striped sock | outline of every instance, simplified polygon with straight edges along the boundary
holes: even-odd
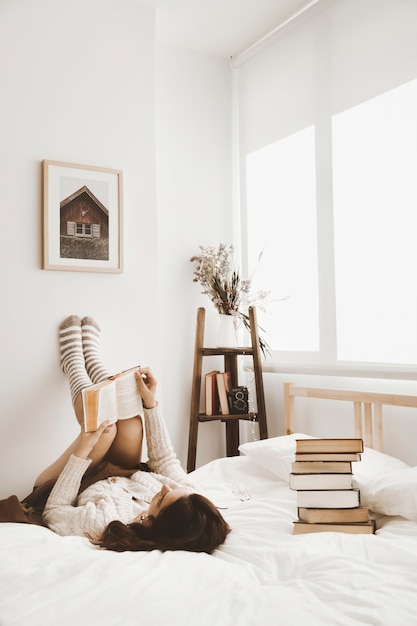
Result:
[[[73,404],[75,403],[75,399],[84,387],[91,385],[91,381],[87,375],[82,347],[81,326],[81,319],[77,316],[70,316],[62,322],[59,328],[59,339],[61,359],[61,366],[63,370],[67,375],[69,379],[70,391]]]
[[[93,383],[98,383],[108,378],[111,374],[103,365],[99,356],[100,336],[100,328],[93,318],[86,316],[81,321],[82,339],[82,343],[85,361],[87,372]]]

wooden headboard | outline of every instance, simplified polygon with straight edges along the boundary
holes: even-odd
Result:
[[[417,396],[401,395],[369,392],[299,387],[288,381],[284,385],[284,414],[286,435],[296,432],[295,422],[296,418],[295,407],[295,397],[304,397],[353,402],[354,427],[355,437],[361,437],[366,447],[370,447],[383,452],[383,440],[382,407],[386,405],[406,407],[417,407]]]

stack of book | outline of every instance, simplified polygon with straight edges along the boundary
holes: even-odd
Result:
[[[337,532],[371,534],[375,532],[374,522],[370,519],[368,508],[360,506],[360,490],[353,487],[352,461],[360,461],[364,442],[359,438],[338,438],[336,439],[296,439],[296,453],[290,476],[290,488],[297,491],[298,520],[293,523],[293,534],[317,532]]]

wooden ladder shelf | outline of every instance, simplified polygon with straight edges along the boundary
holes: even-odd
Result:
[[[217,421],[225,422],[226,430],[226,450],[227,456],[235,456],[239,454],[239,420],[250,420],[258,422],[260,439],[264,439],[268,437],[261,359],[257,320],[255,307],[249,307],[248,311],[250,328],[251,346],[232,348],[208,348],[204,346],[205,308],[198,308],[197,317],[193,374],[190,416],[189,439],[187,468],[188,472],[195,470],[197,449],[198,427],[200,422]],[[257,409],[256,413],[238,414],[224,414],[207,415],[199,411],[200,406],[203,362],[203,358],[211,356],[224,356],[224,371],[230,371],[232,387],[238,386],[238,356],[248,356],[252,358],[253,363]]]

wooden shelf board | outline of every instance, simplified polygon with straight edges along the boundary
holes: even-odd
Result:
[[[228,414],[224,415],[222,414],[208,415],[200,413],[198,416],[198,420],[201,422],[214,421],[219,420],[223,421],[227,421],[239,419],[257,421],[257,413],[241,414]]]
[[[213,356],[236,355],[249,355],[249,356],[253,355],[253,348],[249,347],[224,348],[216,347],[218,348],[211,348],[203,347],[199,349],[203,357],[204,356]]]

